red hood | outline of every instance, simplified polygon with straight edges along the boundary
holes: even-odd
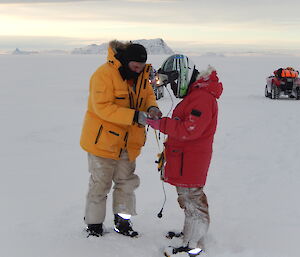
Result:
[[[211,94],[216,98],[219,99],[223,91],[223,86],[221,82],[219,82],[219,79],[215,70],[214,69],[211,73],[205,76],[202,76],[195,81],[190,87],[189,92],[193,92],[192,91],[200,88],[204,90],[205,90]]]

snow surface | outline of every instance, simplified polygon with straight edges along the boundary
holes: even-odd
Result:
[[[167,201],[162,220],[156,217],[163,202],[162,185],[154,162],[159,151],[153,130],[148,131],[148,140],[137,162],[137,172],[141,179],[141,185],[137,191],[137,210],[139,215],[133,218],[134,228],[142,233],[139,239],[126,238],[113,232],[101,238],[85,238],[83,216],[88,183],[87,154],[78,146],[83,118],[87,102],[89,77],[97,67],[105,61],[106,56],[26,56],[2,55],[0,59],[1,92],[0,96],[1,146],[0,200],[1,204],[0,257],[111,257],[159,257],[163,248],[173,243],[163,237],[169,229],[181,230],[184,215],[177,205],[175,188],[166,184]],[[299,203],[300,180],[299,165],[299,146],[300,102],[295,100],[271,100],[264,97],[265,78],[278,67],[291,66],[300,69],[300,58],[286,57],[192,57],[200,70],[210,64],[216,67],[225,90],[219,104],[219,124],[214,146],[214,153],[206,190],[210,206],[211,224],[207,240],[207,256],[218,257],[299,257],[300,208]],[[113,218],[111,207],[111,195],[109,195],[105,229],[112,232]],[[168,95],[158,101],[164,115],[171,109],[171,99]],[[156,69],[166,56],[149,56]]]

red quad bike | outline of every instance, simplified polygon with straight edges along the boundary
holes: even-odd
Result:
[[[298,72],[293,70],[294,71],[283,69],[282,68],[275,71],[274,72],[275,76],[270,76],[266,79],[267,83],[265,87],[265,96],[270,98],[273,99],[278,99],[282,96],[288,96],[289,98],[293,98],[297,100],[300,100],[300,78],[298,78]]]

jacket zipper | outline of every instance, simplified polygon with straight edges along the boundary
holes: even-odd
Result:
[[[142,88],[142,81],[143,83],[142,78],[143,78],[145,73],[145,68],[140,76],[141,76],[141,77],[139,85],[139,90],[137,95],[136,104],[136,109],[138,109],[138,104],[140,95]]]
[[[124,138],[125,144],[125,150],[127,146],[128,137],[128,133],[127,131]]]
[[[181,163],[180,172],[180,176],[183,176],[183,159],[184,155],[182,151],[181,156]]]
[[[119,159],[121,157],[122,151],[123,149],[121,147],[119,154]]]
[[[103,127],[102,125],[101,125],[98,132],[95,142],[96,145],[98,142],[98,140],[101,134]]]
[[[143,98],[141,98],[139,106],[139,108],[142,106]]]
[[[147,79],[144,79],[144,84],[143,88],[146,89],[147,81]]]
[[[134,109],[134,103],[133,96],[131,92],[129,92],[130,108],[133,109]]]
[[[116,136],[119,136],[119,134],[113,131],[109,130],[108,132]]]

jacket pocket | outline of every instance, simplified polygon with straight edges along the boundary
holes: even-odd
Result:
[[[183,176],[183,166],[184,162],[183,161],[184,157],[184,153],[181,147],[171,146],[166,144],[165,152],[166,154],[166,177],[171,177],[176,178],[182,176]]]
[[[129,133],[128,140],[127,144],[128,148],[140,149],[145,144],[146,138],[145,128],[143,127],[139,127],[138,125],[134,125],[130,127]]]
[[[99,149],[111,152],[119,152],[121,148],[123,148],[125,144],[124,140],[125,132],[123,129],[113,124],[101,124],[99,128],[98,133],[95,140],[96,147]]]
[[[114,91],[115,97],[114,102],[118,105],[124,107],[130,107],[130,101],[128,91],[120,90],[116,90]]]
[[[100,136],[102,132],[103,126],[102,124],[99,129],[95,140],[95,144],[97,144]]]

